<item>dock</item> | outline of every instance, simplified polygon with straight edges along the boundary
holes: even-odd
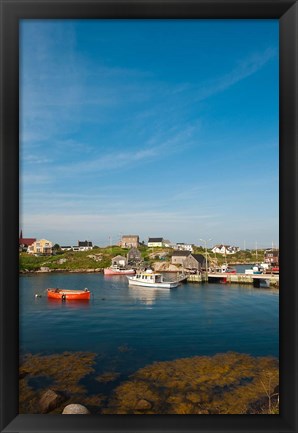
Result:
[[[239,273],[235,274],[227,273],[208,273],[208,282],[216,282],[230,284],[250,284],[255,287],[259,287],[263,284],[268,287],[272,287],[279,288],[279,274],[247,274]],[[197,283],[206,282],[207,276],[204,272],[201,274],[191,274],[187,276],[187,281]]]

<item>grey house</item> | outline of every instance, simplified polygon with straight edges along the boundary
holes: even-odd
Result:
[[[191,252],[187,251],[175,251],[172,256],[171,261],[172,264],[177,265],[183,265],[186,258],[187,259],[191,254]]]
[[[129,264],[134,264],[138,263],[142,260],[140,251],[136,248],[135,247],[130,249],[127,255],[127,260]]]
[[[119,255],[118,255],[112,258],[112,266],[124,267],[127,265],[127,261],[126,257]]]
[[[205,257],[201,254],[191,254],[183,261],[183,265],[185,269],[191,270],[195,270],[200,272],[206,265],[206,261]]]

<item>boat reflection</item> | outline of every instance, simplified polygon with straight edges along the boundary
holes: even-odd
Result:
[[[169,290],[165,289],[141,287],[135,286],[129,286],[128,291],[129,289],[129,296],[131,297],[140,304],[145,305],[151,306],[155,304],[157,300],[162,300],[171,298],[170,297],[170,288]]]
[[[69,300],[63,301],[59,299],[48,298],[47,301],[48,307],[55,309],[58,308],[78,309],[88,309],[90,306],[90,300]]]

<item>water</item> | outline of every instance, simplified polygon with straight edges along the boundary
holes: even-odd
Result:
[[[256,289],[250,286],[214,284],[184,284],[175,289],[167,290],[128,287],[126,276],[105,277],[101,274],[52,274],[25,275],[20,277],[20,353],[54,353],[66,351],[90,351],[101,354],[109,363],[118,359],[125,374],[154,361],[167,360],[197,355],[212,355],[219,352],[234,351],[258,355],[269,355],[278,356],[278,307],[279,301],[278,290]],[[44,290],[49,287],[59,287],[67,289],[82,289],[86,287],[94,294],[89,302],[76,301],[70,302],[49,301]],[[33,297],[37,293],[43,294],[41,298]]]

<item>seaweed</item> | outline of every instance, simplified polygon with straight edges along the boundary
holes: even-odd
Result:
[[[83,352],[65,352],[61,354],[45,355],[35,355],[29,354],[24,357],[20,366],[19,381],[19,413],[40,413],[39,403],[42,395],[48,388],[49,384],[51,389],[66,396],[66,400],[53,409],[50,413],[61,413],[65,404],[78,403],[85,405],[92,414],[279,414],[279,365],[277,359],[270,357],[253,357],[249,355],[231,352],[209,356],[198,356],[154,363],[138,370],[127,379],[119,384],[120,373],[113,371],[107,371],[96,377],[95,363],[98,358],[95,353]],[[91,395],[86,386],[87,379],[104,385],[112,383],[113,392],[109,398],[97,392]]]
[[[41,396],[48,388],[48,384],[51,383],[50,388],[54,391],[61,392],[67,397],[67,404],[74,403],[88,404],[89,401],[93,405],[97,402],[96,406],[99,407],[104,399],[101,395],[90,397],[87,396],[87,389],[81,384],[81,380],[89,374],[94,372],[94,367],[96,354],[85,352],[65,352],[61,354],[43,355],[35,355],[29,354],[24,357],[20,369],[19,392],[19,413],[39,413],[39,401]],[[61,407],[58,407],[50,413],[62,413]],[[33,388],[32,384],[36,383],[37,380],[39,385],[37,390]]]
[[[162,414],[236,414],[259,413],[273,414],[278,413],[278,398],[274,399],[275,389],[278,384],[278,360],[268,357],[253,357],[248,355],[229,352],[224,354],[218,354],[212,357],[203,356],[180,359],[172,361],[154,363],[139,370],[115,390],[108,407],[103,413],[145,414],[149,413]],[[145,409],[136,409],[137,402],[142,399],[151,403],[150,410]]]

